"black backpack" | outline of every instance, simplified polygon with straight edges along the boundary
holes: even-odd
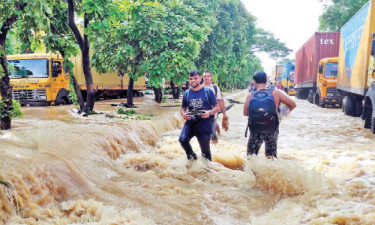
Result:
[[[275,100],[272,94],[274,90],[273,88],[271,89],[259,90],[253,91],[250,100],[248,108],[249,115],[248,124],[248,128],[250,128],[250,131],[256,133],[271,134],[277,131],[279,124],[279,120],[276,108]],[[245,138],[247,135],[247,131],[246,129]]]

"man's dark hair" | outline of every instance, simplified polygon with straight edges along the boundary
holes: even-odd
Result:
[[[193,77],[193,76],[197,75],[201,76],[201,75],[200,71],[196,70],[192,70],[189,72],[189,76]]]
[[[212,77],[212,72],[208,70],[207,70],[205,71],[203,72],[205,73],[209,73]]]
[[[253,80],[258,84],[262,83],[266,83],[267,79],[267,74],[265,72],[261,71],[256,73],[255,73],[253,77]]]

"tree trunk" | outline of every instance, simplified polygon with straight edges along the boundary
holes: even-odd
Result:
[[[77,96],[79,107],[80,105],[80,110],[83,111],[84,111],[85,107],[84,100],[82,94],[78,85],[78,83],[74,75],[72,75],[74,90]]]
[[[0,47],[4,54],[0,54],[0,63],[3,70],[3,72],[2,76],[0,80],[0,84],[1,100],[4,104],[4,110],[9,113],[12,109],[12,89],[9,82],[10,81],[6,59],[6,37],[7,31],[4,36],[4,34],[3,33],[0,37]],[[1,116],[1,122],[0,129],[3,130],[7,130],[11,129],[11,117],[6,113],[6,114]]]
[[[127,94],[127,104],[129,107],[133,107],[133,93],[134,79],[131,77],[129,77],[128,87]]]
[[[172,92],[173,99],[175,99],[176,93],[175,85],[174,84],[173,80],[171,80],[170,83],[171,88]]]
[[[155,100],[157,103],[161,103],[162,99],[163,95],[162,97],[162,92],[161,88],[159,88],[153,87],[154,94],[155,96]]]
[[[87,49],[82,52],[82,63],[85,79],[86,86],[87,90],[87,96],[86,105],[83,111],[85,112],[92,111],[93,111],[94,106],[95,102],[95,90],[94,88],[92,76],[90,64],[89,48],[88,40],[87,43]]]
[[[179,99],[180,95],[180,88],[181,87],[177,86],[176,91],[176,97],[173,98],[175,99]]]
[[[13,14],[3,22],[0,28],[0,49],[4,52],[0,56],[0,64],[3,70],[3,74],[1,74],[0,85],[0,89],[1,101],[4,102],[4,110],[9,113],[12,109],[12,87],[10,86],[10,82],[8,69],[6,59],[6,38],[9,31],[14,23],[14,22],[18,20],[18,14]],[[11,127],[11,118],[7,112],[6,114],[1,116],[0,129],[3,130],[9,130]],[[27,3],[15,2],[15,9],[23,12],[25,7],[26,7]]]
[[[84,33],[83,38],[74,21],[74,4],[73,0],[68,0],[68,22],[69,26],[73,33],[80,48],[82,56],[82,63],[86,86],[87,94],[86,106],[84,108],[84,112],[92,111],[94,107],[95,99],[95,91],[92,76],[90,64],[90,55],[89,57],[90,44],[88,40],[87,34]],[[89,20],[87,14],[84,14],[84,29],[86,29],[89,23]]]
[[[180,88],[179,86],[175,86],[173,81],[170,82],[170,83],[172,91],[173,99],[179,99],[180,92]]]
[[[77,98],[81,113],[82,111],[83,113],[85,109],[85,105],[83,97],[79,86],[75,76],[72,68],[69,68],[69,75],[70,75],[72,79],[72,83],[74,88],[74,92],[76,93]],[[58,50],[64,60],[64,63],[71,62],[67,59],[65,59],[65,55],[66,56],[64,48],[59,48],[57,47],[56,50]],[[56,29],[53,23],[50,23],[50,28],[52,33],[56,35],[57,35],[56,30]],[[62,45],[59,39],[60,45],[57,46],[63,46]]]

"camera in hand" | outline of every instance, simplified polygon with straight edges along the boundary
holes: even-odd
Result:
[[[193,111],[189,111],[186,115],[190,117],[193,120],[197,120],[202,118],[202,115],[206,112],[202,110],[191,110]]]

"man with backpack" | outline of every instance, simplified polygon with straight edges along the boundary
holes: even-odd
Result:
[[[213,115],[219,111],[219,109],[216,98],[212,90],[201,86],[201,82],[202,78],[200,72],[196,70],[191,70],[189,74],[189,82],[190,88],[184,92],[181,109],[181,114],[186,121],[179,137],[179,141],[186,153],[189,161],[187,165],[188,169],[190,167],[192,162],[197,159],[197,157],[190,144],[190,140],[195,136],[197,137],[202,153],[203,157],[211,161],[210,142],[210,136],[212,132]]]
[[[265,154],[267,158],[277,158],[277,142],[279,131],[279,118],[278,111],[280,103],[285,104],[291,112],[296,106],[295,102],[283,92],[274,88],[266,89],[267,76],[265,72],[261,71],[256,73],[253,77],[255,88],[256,89],[250,92],[246,99],[244,107],[244,115],[249,117],[248,123],[248,127],[250,130],[250,135],[247,147],[247,155],[257,154],[263,142],[265,142]],[[247,130],[245,136],[246,138]]]
[[[203,86],[210,89],[214,92],[220,109],[223,114],[222,125],[224,129],[224,130],[228,130],[228,125],[227,127],[228,122],[228,118],[226,114],[226,110],[224,101],[219,87],[218,86],[213,84],[212,81],[213,79],[211,71],[206,70],[203,74],[203,77],[204,81]],[[217,130],[217,122],[218,114],[217,112],[214,116],[211,138],[213,144],[219,143],[218,142],[218,140],[216,132]]]

